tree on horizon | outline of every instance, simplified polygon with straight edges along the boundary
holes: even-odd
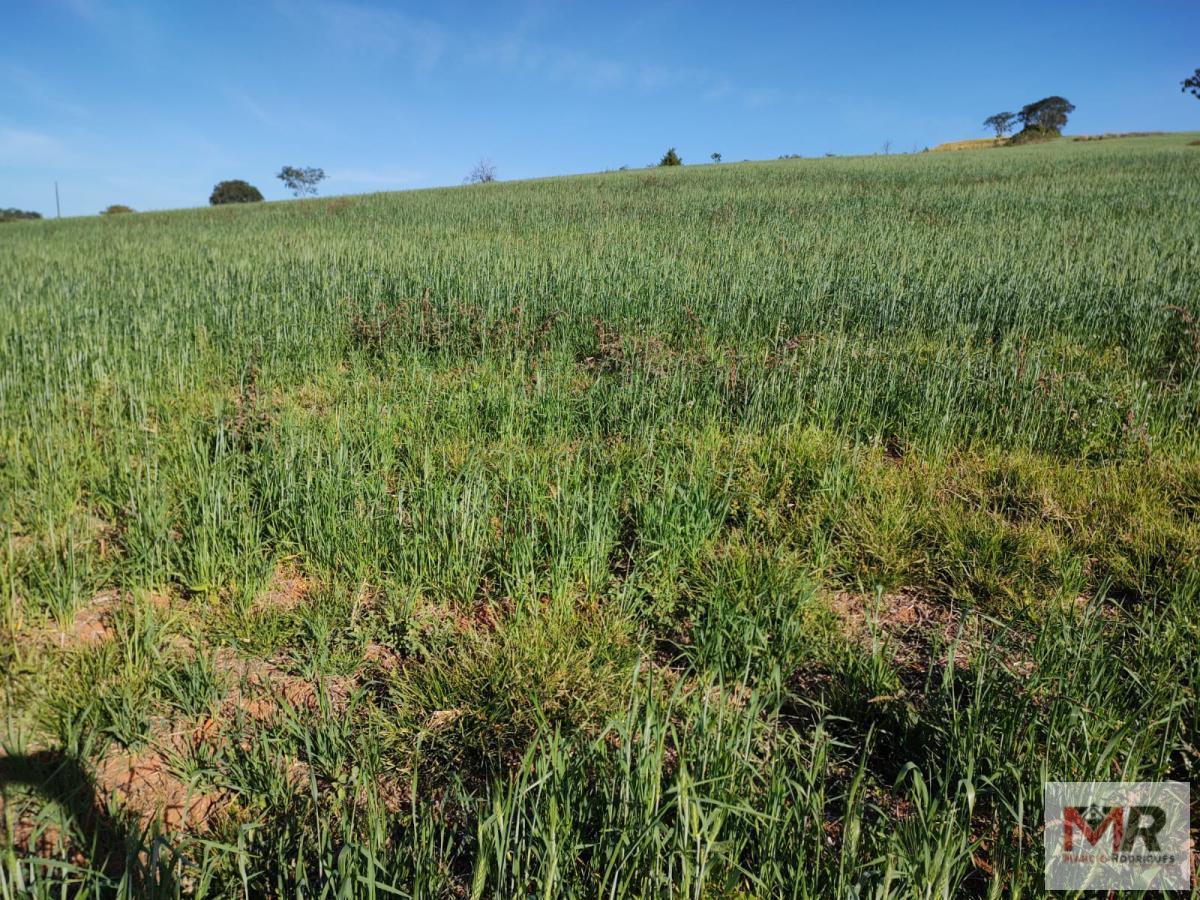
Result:
[[[1046,134],[1059,134],[1067,122],[1069,114],[1077,108],[1062,96],[1053,95],[1023,106],[1017,117],[1025,130],[1031,130]]]
[[[1017,114],[1010,111],[1005,111],[990,116],[984,120],[983,125],[994,132],[997,141],[1002,140],[1007,133],[1012,130],[1014,122],[1017,118]]]
[[[1197,68],[1192,75],[1182,82],[1182,90],[1185,94],[1189,92],[1198,99],[1200,99],[1200,68]]]
[[[317,194],[317,185],[327,177],[322,168],[284,166],[276,177],[283,181],[286,187],[297,197],[306,196],[313,196]]]

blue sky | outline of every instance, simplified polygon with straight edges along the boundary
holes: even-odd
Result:
[[[284,164],[322,166],[329,175],[324,195],[457,184],[480,157],[493,159],[502,180],[647,165],[673,144],[688,164],[719,150],[727,161],[801,155],[874,153],[888,140],[894,153],[984,134],[979,123],[988,114],[1058,93],[1078,105],[1067,131],[1200,130],[1200,103],[1179,91],[1179,82],[1200,64],[1200,5],[1191,0],[1006,3],[886,3],[588,2],[400,3],[381,0],[276,0],[259,3],[136,3],[119,0],[0,0],[0,204],[54,213],[53,182],[61,183],[63,215],[92,214],[112,202],[149,210],[203,205],[216,180],[244,177],[273,199],[287,196],[274,174]]]

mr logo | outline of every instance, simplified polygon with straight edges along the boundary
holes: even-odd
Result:
[[[1189,784],[1181,782],[1047,782],[1044,787],[1044,824],[1045,886],[1047,890],[1186,890],[1192,882],[1191,843],[1189,837]]]
[[[1128,807],[1116,806],[1099,808],[1093,804],[1086,807],[1067,806],[1063,810],[1063,852],[1068,853],[1075,851],[1075,838],[1077,831],[1089,845],[1095,847],[1107,831],[1111,832],[1111,845],[1113,854],[1133,852],[1138,841],[1142,842],[1141,850],[1147,852],[1162,852],[1159,837],[1167,822],[1166,810],[1158,806],[1133,805]]]

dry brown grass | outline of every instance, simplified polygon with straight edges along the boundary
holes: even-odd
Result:
[[[997,140],[990,138],[980,138],[946,142],[931,148],[929,152],[951,152],[955,151],[987,149],[1004,146],[1008,140]]]
[[[269,610],[292,611],[308,601],[314,588],[304,575],[287,565],[282,565],[276,569],[266,588],[256,599],[256,606],[261,610]]]

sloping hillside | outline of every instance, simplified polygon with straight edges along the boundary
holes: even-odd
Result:
[[[1195,778],[1200,622],[1200,151],[1173,135],[1013,150],[688,167],[418,192],[0,226],[0,649],[4,691],[3,820],[14,848],[0,875],[7,892],[51,896],[60,881],[125,894],[291,895],[320,883],[332,892],[443,896],[885,896],[1041,893],[1042,780]]]

